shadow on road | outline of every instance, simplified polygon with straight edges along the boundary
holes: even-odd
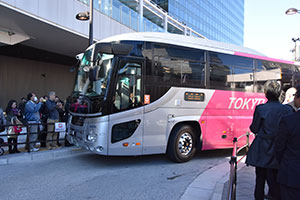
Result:
[[[74,159],[78,159],[78,161],[87,162],[90,164],[97,165],[113,167],[123,166],[126,165],[130,166],[132,165],[136,166],[141,165],[145,165],[145,163],[148,165],[155,165],[159,164],[160,165],[164,164],[167,165],[173,164],[175,163],[168,159],[167,155],[164,154],[154,155],[128,156],[104,156],[96,154],[90,153],[82,155],[80,155],[75,157]],[[232,149],[222,149],[220,150],[210,150],[198,152],[197,153],[194,158],[190,161],[188,162],[196,162],[200,160],[206,159],[207,160],[214,160],[219,159],[221,160],[227,157],[231,157]]]

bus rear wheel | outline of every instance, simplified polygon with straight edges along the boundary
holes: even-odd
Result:
[[[178,162],[180,163],[189,161],[195,154],[196,152],[196,141],[195,132],[193,128],[191,126],[187,125],[182,125],[175,127],[170,136],[170,137],[167,150],[167,154],[169,158],[173,161]]]

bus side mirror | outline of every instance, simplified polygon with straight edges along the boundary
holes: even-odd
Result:
[[[91,82],[98,81],[100,78],[105,76],[105,72],[104,67],[99,68],[101,67],[100,66],[96,66],[92,68],[89,71],[89,79]]]
[[[82,60],[84,54],[82,53],[76,55],[76,59],[80,61]]]

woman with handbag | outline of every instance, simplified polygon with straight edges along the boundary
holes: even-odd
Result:
[[[14,100],[10,100],[7,106],[6,111],[7,116],[7,120],[12,126],[9,127],[7,132],[8,134],[8,142],[9,152],[10,154],[15,153],[20,153],[20,152],[17,148],[17,140],[18,134],[22,131],[22,127],[19,125],[23,124],[18,120],[18,117],[22,117],[21,116],[20,110],[17,107],[17,102]],[[15,148],[12,148],[13,147]]]
[[[22,130],[21,122],[19,121],[17,117],[13,117],[12,119],[11,117],[11,125],[14,125],[8,128],[8,138],[9,152],[10,154],[15,153],[20,153],[20,152],[17,148],[17,139],[18,135]],[[14,147],[12,150],[12,146]]]

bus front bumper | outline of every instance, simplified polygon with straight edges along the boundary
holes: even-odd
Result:
[[[101,126],[99,127],[97,126],[96,130],[91,131],[91,129],[89,129],[85,128],[88,126],[83,127],[71,126],[70,127],[66,138],[69,142],[71,144],[75,145],[76,147],[80,147],[89,151],[102,155],[107,155],[108,152],[107,147],[107,139],[106,134],[103,134],[104,131],[106,132],[107,130],[103,130],[99,129]]]

